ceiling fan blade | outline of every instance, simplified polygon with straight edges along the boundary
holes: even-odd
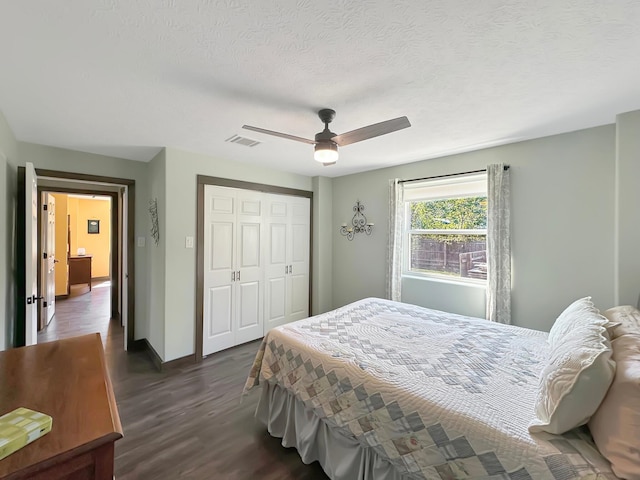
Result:
[[[316,144],[316,142],[305,138],[287,134],[255,127],[244,124],[242,128],[253,131],[270,135],[292,140],[314,145]]]
[[[338,146],[344,146],[372,138],[386,134],[412,126],[406,116],[393,119],[374,124],[335,136],[331,140],[335,142]]]

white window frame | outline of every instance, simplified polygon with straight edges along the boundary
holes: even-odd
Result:
[[[411,236],[415,234],[443,234],[476,235],[487,235],[487,229],[410,229],[411,210],[410,205],[415,202],[434,200],[443,200],[468,197],[487,196],[487,178],[486,173],[480,173],[426,181],[414,184],[409,186],[405,185],[404,212],[403,254],[402,277],[415,277],[464,284],[486,285],[486,279],[481,279],[442,274],[419,272],[410,270],[411,253]]]

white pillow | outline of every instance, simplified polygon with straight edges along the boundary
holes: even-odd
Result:
[[[568,333],[585,323],[598,323],[608,328],[610,321],[604,317],[591,301],[591,297],[585,297],[575,301],[570,305],[558,316],[550,330],[547,341],[553,347],[559,343]]]
[[[536,417],[529,425],[529,432],[545,431],[554,434],[561,434],[588,422],[602,401],[613,379],[615,371],[615,364],[611,359],[611,346],[606,329],[599,315],[591,313],[585,314],[584,309],[574,309],[581,319],[573,319],[575,327],[554,339],[548,362],[540,377],[535,409]]]

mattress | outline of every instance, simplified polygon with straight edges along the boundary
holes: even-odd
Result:
[[[264,337],[245,387],[245,393],[267,381],[292,395],[334,432],[356,442],[393,466],[403,479],[542,479],[567,480],[580,478],[615,479],[607,461],[600,455],[585,429],[576,429],[561,436],[529,433],[527,426],[532,421],[539,374],[548,350],[546,333],[374,298],[369,298],[323,314],[273,329]]]

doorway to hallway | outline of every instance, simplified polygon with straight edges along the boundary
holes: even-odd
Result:
[[[15,346],[30,345],[39,342],[38,327],[42,328],[42,318],[46,321],[47,317],[42,315],[45,293],[43,289],[42,272],[50,272],[52,265],[42,265],[41,259],[48,258],[40,235],[43,218],[42,212],[44,205],[40,198],[44,191],[84,195],[102,195],[111,197],[111,249],[109,264],[110,271],[100,280],[109,280],[108,289],[110,293],[110,314],[113,324],[124,326],[122,334],[117,336],[121,339],[120,347],[126,350],[129,343],[134,341],[135,323],[134,235],[135,229],[135,180],[41,169],[35,169],[30,162],[24,167],[18,167],[17,283],[17,296],[16,325],[13,342]],[[91,217],[82,226],[86,233],[100,232],[107,221],[94,222],[97,218]],[[68,255],[83,256],[79,245],[72,251]],[[58,261],[57,266],[66,266],[65,254]],[[42,334],[42,341],[55,334]],[[84,249],[88,253],[88,242]]]

